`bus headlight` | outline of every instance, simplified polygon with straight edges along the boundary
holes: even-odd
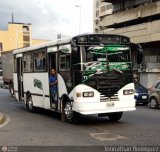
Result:
[[[134,90],[133,89],[129,89],[127,90],[123,90],[123,95],[130,95],[134,94]]]
[[[94,97],[94,92],[83,92],[83,97]]]
[[[77,97],[81,97],[81,92],[77,92],[76,95]]]
[[[133,94],[136,96],[138,96],[138,93]]]

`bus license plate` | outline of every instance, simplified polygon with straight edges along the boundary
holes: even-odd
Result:
[[[147,96],[142,96],[142,99],[147,99]]]
[[[107,102],[107,107],[113,107],[114,106],[114,102]]]

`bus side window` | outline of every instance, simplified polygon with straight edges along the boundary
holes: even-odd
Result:
[[[66,70],[70,70],[71,60],[71,59],[70,55],[67,55],[66,58]]]
[[[23,59],[23,68],[24,72],[33,72],[33,58],[32,54],[24,54]]]
[[[65,71],[66,70],[70,70],[71,62],[71,56],[69,55],[60,55],[60,65],[59,69],[63,71],[64,70]]]
[[[34,53],[34,70],[37,71],[45,71],[46,69],[46,60],[45,51],[41,51],[43,52],[38,52]]]

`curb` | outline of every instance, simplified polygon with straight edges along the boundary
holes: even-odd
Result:
[[[0,111],[0,124],[2,124],[4,120],[4,116]]]

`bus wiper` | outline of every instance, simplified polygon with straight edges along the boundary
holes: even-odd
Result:
[[[99,46],[95,46],[97,47],[90,47],[86,50],[100,50],[104,48],[105,47]]]
[[[113,68],[113,70],[121,74],[123,74],[123,71],[120,70],[116,68]]]

